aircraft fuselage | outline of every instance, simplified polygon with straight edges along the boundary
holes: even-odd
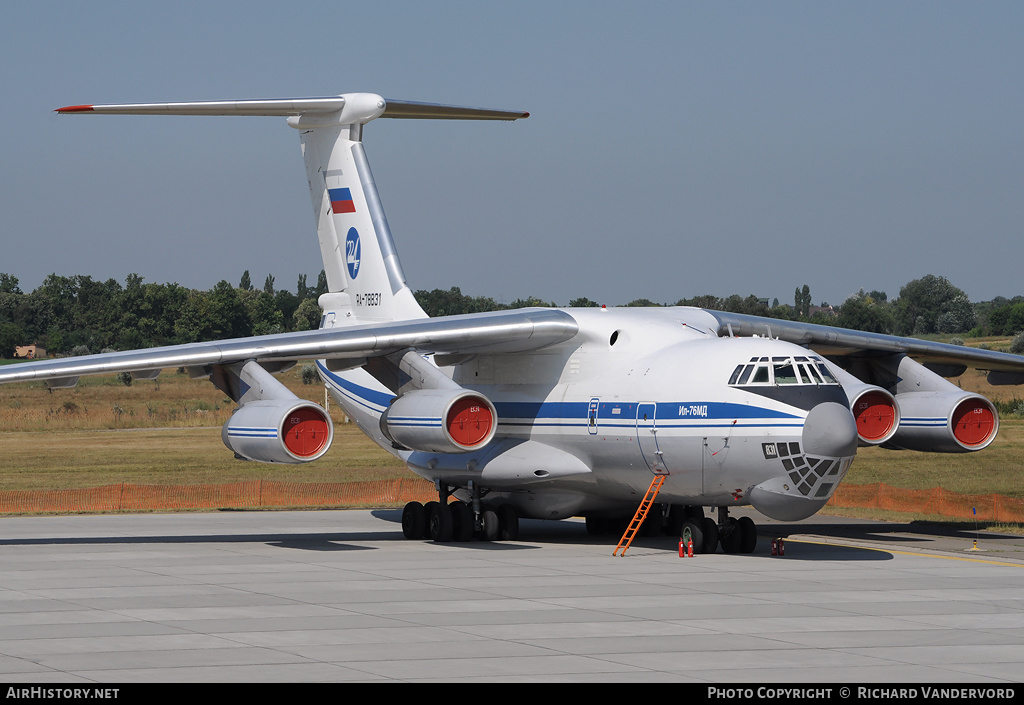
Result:
[[[492,401],[499,417],[495,437],[486,447],[467,453],[444,453],[398,449],[380,430],[380,417],[394,395],[361,369],[331,374],[322,363],[319,368],[335,399],[369,436],[428,480],[466,487],[473,483],[515,505],[522,517],[559,518],[585,513],[620,512],[640,501],[656,473],[667,476],[658,501],[695,506],[736,506],[750,504],[779,518],[802,518],[820,510],[847,470],[856,450],[856,432],[845,393],[836,381],[806,368],[824,361],[800,346],[768,338],[716,337],[712,317],[698,309],[593,309],[570,309],[580,332],[567,342],[520,354],[472,355],[437,360],[459,386],[478,392]],[[758,367],[780,374],[754,382]],[[793,365],[804,370],[800,377],[782,378]],[[804,432],[808,425],[816,426],[810,440]],[[743,367],[750,373],[739,384]]]

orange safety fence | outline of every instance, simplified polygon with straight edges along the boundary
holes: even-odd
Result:
[[[898,488],[881,483],[864,485],[840,485],[828,502],[828,506],[854,508],[869,508],[911,513],[1009,523],[1024,523],[1024,500],[1012,498],[996,494],[976,495],[958,494],[939,487],[926,490],[918,490]]]
[[[432,483],[418,479],[393,479],[372,481],[339,483],[313,483],[266,481],[254,481],[215,485],[136,485],[123,483],[87,489],[40,491],[0,491],[0,513],[91,512],[236,508],[378,507],[383,506],[400,506],[410,501],[427,502],[438,498]],[[879,483],[865,485],[840,485],[827,504],[834,507],[883,509],[892,511],[1012,523],[1024,523],[1024,501],[999,495],[962,495],[940,488],[925,490],[902,489]]]
[[[0,491],[0,513],[16,513],[165,510],[230,508],[333,507],[372,507],[402,505],[410,501],[425,502],[438,499],[432,483],[417,479],[394,479],[373,481],[340,483],[314,483],[255,481],[216,485],[136,485],[124,483],[86,489],[42,491]]]

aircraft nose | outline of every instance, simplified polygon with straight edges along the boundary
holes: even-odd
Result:
[[[835,402],[823,402],[813,407],[807,415],[802,434],[804,451],[807,455],[831,457],[847,457],[855,454],[858,443],[857,427],[852,414],[849,409]]]

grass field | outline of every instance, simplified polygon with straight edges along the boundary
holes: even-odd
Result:
[[[318,482],[337,482],[414,476],[393,457],[376,446],[345,420],[336,404],[329,407],[335,422],[335,443],[324,459],[305,465],[273,465],[236,460],[220,439],[220,430],[235,405],[206,380],[194,380],[169,368],[156,381],[136,381],[127,387],[113,376],[83,378],[77,388],[48,391],[43,383],[0,385],[0,490],[80,489],[122,482],[141,484],[209,484],[259,479]],[[862,448],[845,482],[853,484],[880,482],[899,487],[926,489],[938,486],[965,494],[995,493],[1024,498],[1024,489],[1019,481],[1024,472],[1024,419],[1003,417],[998,438],[987,450],[969,454],[930,454]],[[990,387],[981,372],[969,371],[956,381],[965,389],[978,392],[995,400],[1008,401],[1022,395],[1019,387]],[[297,367],[279,377],[298,396],[324,403],[323,386],[303,384]]]
[[[341,409],[332,403],[329,408],[335,424],[335,440],[328,454],[317,462],[300,465],[282,465],[239,461],[223,444],[220,432],[236,405],[206,380],[194,380],[169,368],[153,381],[135,381],[127,387],[114,376],[84,377],[76,388],[49,391],[43,383],[0,385],[0,490],[80,489],[122,482],[141,484],[208,484],[262,479],[319,482],[337,482],[413,476],[401,463],[366,438],[353,424],[346,424]],[[278,377],[298,396],[324,404],[324,386],[302,384],[298,366]]]

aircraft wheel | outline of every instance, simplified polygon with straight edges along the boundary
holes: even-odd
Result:
[[[481,524],[480,537],[482,540],[491,541],[498,539],[500,530],[500,524],[497,512],[490,508],[486,508],[481,513]]]
[[[720,543],[722,548],[725,553],[732,554],[739,553],[742,545],[740,530],[736,518],[729,518],[723,526],[721,530]]]
[[[459,542],[464,542],[472,540],[474,533],[474,516],[470,507],[466,504],[462,502],[454,502],[448,505],[451,510],[453,522],[453,540]]]
[[[408,539],[420,539],[424,536],[427,527],[426,514],[425,510],[422,504],[418,502],[410,502],[403,508],[402,519],[402,525],[403,535]]]
[[[688,519],[684,522],[681,536],[685,549],[692,540],[694,555],[699,554],[704,552],[704,535],[702,527],[698,522],[693,519]]]
[[[705,517],[702,521],[702,527],[704,531],[704,548],[703,553],[712,554],[716,552],[719,544],[719,533],[717,523],[709,517]]]
[[[740,552],[745,553],[753,553],[756,547],[757,537],[756,525],[750,517],[741,517],[738,521],[738,526],[740,538]]]
[[[498,508],[497,513],[499,528],[499,539],[505,541],[517,541],[519,532],[519,520],[518,515],[514,507],[509,504],[503,504]]]
[[[436,503],[431,512],[429,518],[429,526],[431,539],[436,542],[448,542],[452,540],[453,536],[454,523],[452,513],[450,507],[446,504]]]

